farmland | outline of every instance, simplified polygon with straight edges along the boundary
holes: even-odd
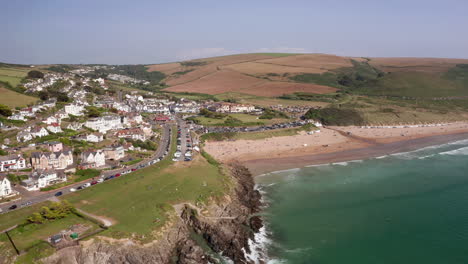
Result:
[[[0,104],[3,104],[9,106],[10,108],[19,107],[23,107],[33,103],[38,100],[37,98],[30,96],[22,94],[16,92],[3,87],[2,88],[2,84],[0,84]]]

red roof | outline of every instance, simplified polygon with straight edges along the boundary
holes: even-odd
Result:
[[[157,121],[166,121],[170,120],[170,117],[163,115],[158,115],[160,116],[156,116],[154,120]]]

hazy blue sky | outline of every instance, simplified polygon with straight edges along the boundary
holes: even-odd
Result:
[[[468,0],[357,0],[285,1],[237,0],[233,1],[189,0],[158,1],[80,0],[69,1],[65,0],[44,0],[29,1],[4,0],[0,12],[0,61],[15,63],[104,63],[117,64],[156,63],[236,53],[255,52],[315,52],[357,56],[396,56],[468,58]]]

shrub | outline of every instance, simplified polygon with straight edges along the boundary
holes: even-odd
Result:
[[[0,105],[0,115],[7,117],[12,115],[12,111],[11,110],[8,106],[1,104]]]
[[[36,78],[44,78],[44,74],[42,72],[35,70],[31,70],[33,71],[29,71],[27,75],[27,78],[35,79]]]
[[[336,125],[340,126],[355,125],[361,125],[365,124],[365,120],[363,118],[360,113],[355,110],[351,109],[344,109],[329,107],[331,108],[315,109],[311,109],[303,116],[308,119],[318,120],[325,125]]]

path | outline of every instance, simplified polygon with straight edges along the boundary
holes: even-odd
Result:
[[[87,216],[98,220],[104,224],[104,226],[108,227],[113,225],[114,223],[108,219],[101,216],[99,216],[86,212],[81,209],[77,208],[76,210],[80,213]]]

